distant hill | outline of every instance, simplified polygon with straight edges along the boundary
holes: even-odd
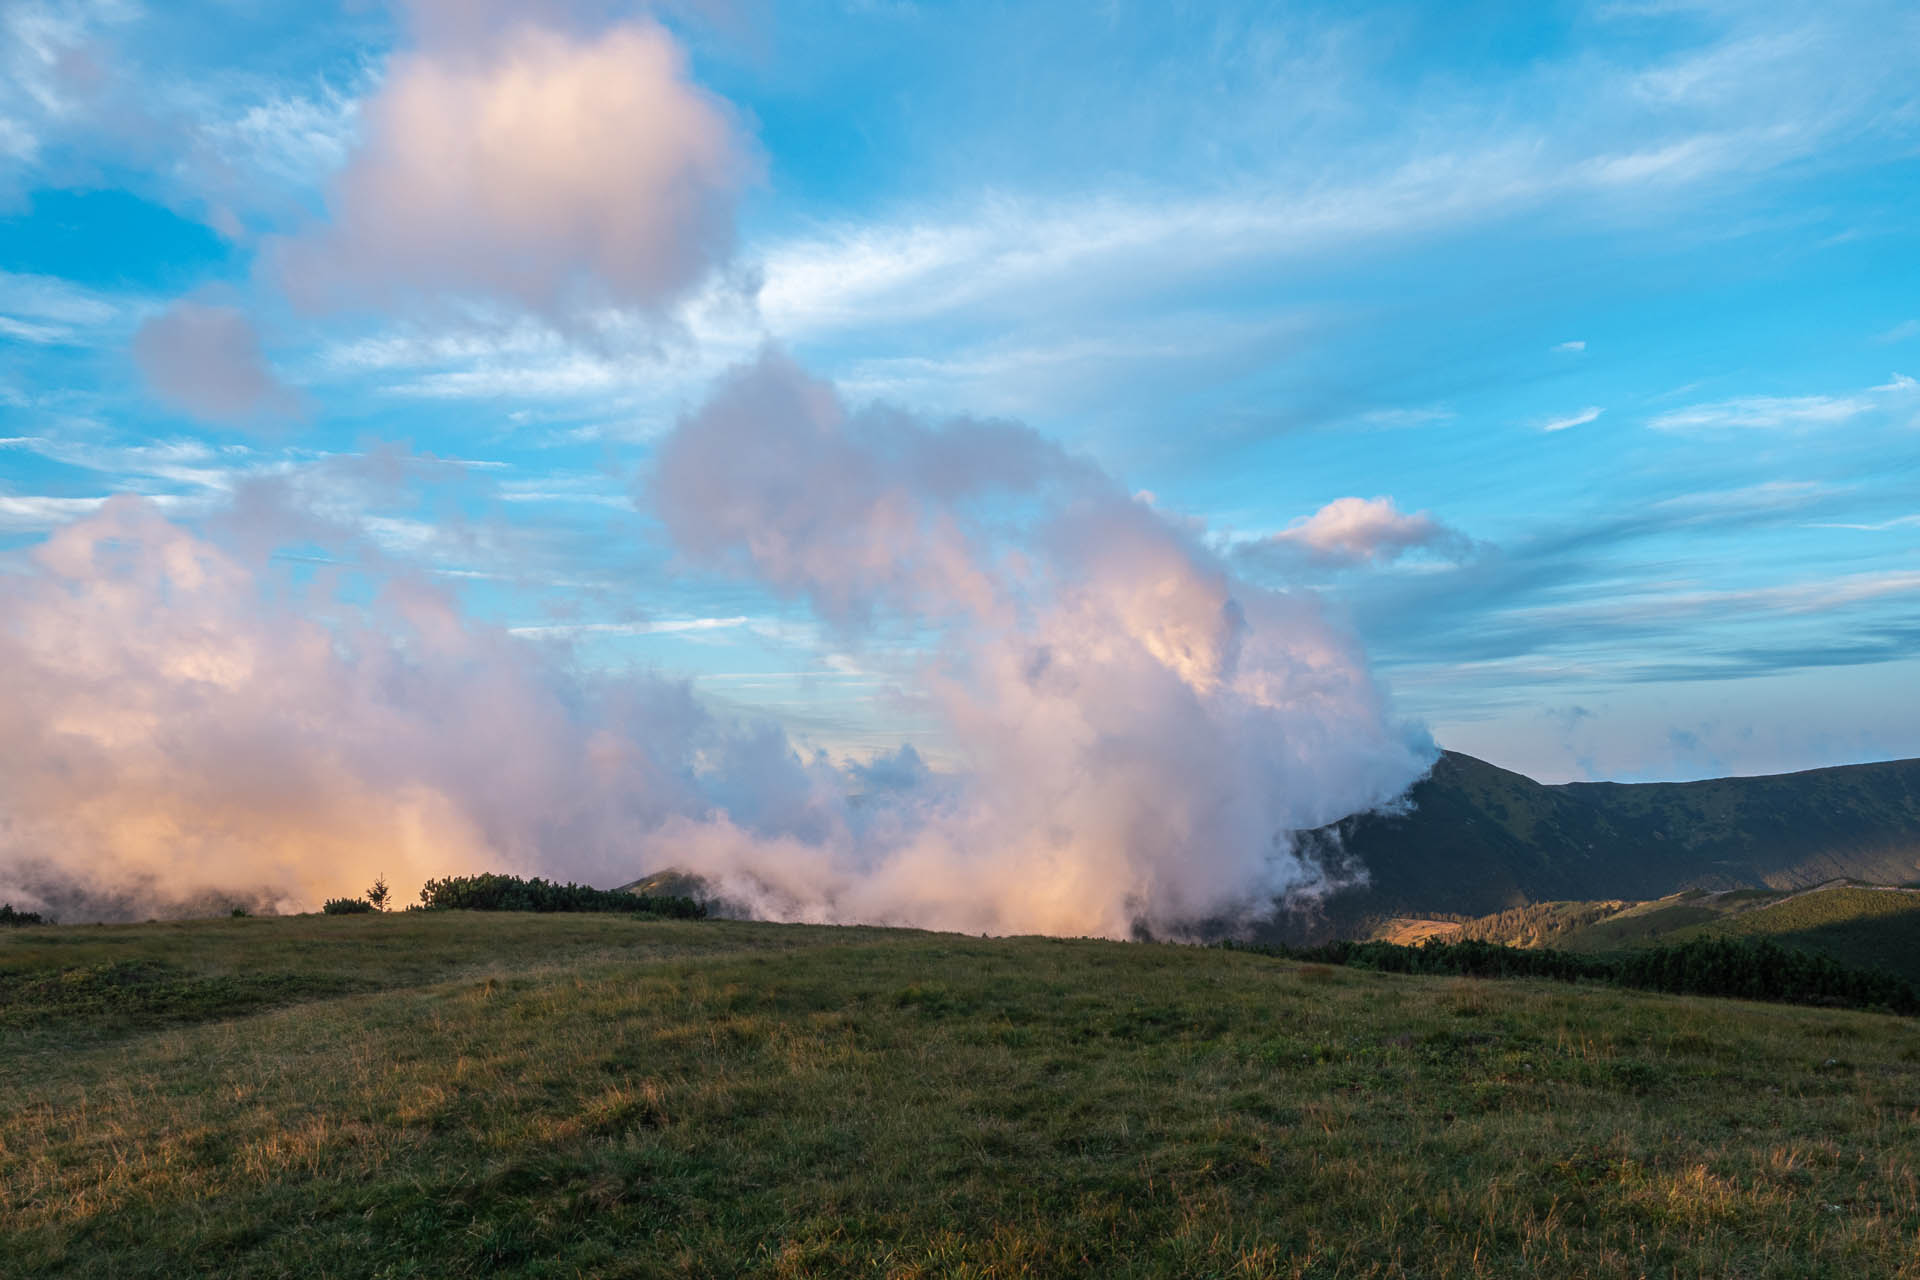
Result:
[[[1683,943],[1701,937],[1766,938],[1785,946],[1818,952],[1855,968],[1883,969],[1920,984],[1920,889],[1835,882],[1811,890],[1691,890],[1650,902],[1551,902],[1516,908],[1457,924],[1428,919],[1390,921],[1378,931],[1390,941],[1417,942],[1429,936],[1444,941],[1474,939],[1524,947],[1547,947],[1576,952],[1606,952]]]
[[[1307,843],[1331,863],[1365,868],[1366,886],[1333,894],[1314,913],[1283,916],[1271,931],[1277,936],[1345,934],[1391,917],[1476,917],[1538,902],[1649,901],[1687,890],[1800,889],[1843,878],[1886,884],[1920,881],[1920,760],[1854,765],[1772,776],[1651,784],[1579,783],[1547,785],[1458,752],[1444,752],[1428,777],[1413,787],[1404,813],[1360,815],[1311,834]]]

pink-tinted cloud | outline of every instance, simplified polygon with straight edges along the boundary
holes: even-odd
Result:
[[[1395,722],[1355,640],[1326,619],[1313,596],[1266,590],[1238,580],[1188,530],[1131,497],[1109,477],[1021,427],[964,420],[931,424],[890,409],[856,410],[782,356],[771,354],[735,373],[664,442],[644,493],[691,562],[752,577],[813,607],[857,637],[904,626],[922,647],[895,672],[937,718],[965,767],[932,792],[916,789],[869,803],[859,823],[828,839],[767,841],[739,831],[726,813],[674,821],[648,845],[652,857],[711,876],[731,896],[779,918],[893,921],[969,931],[1126,934],[1140,921],[1160,930],[1270,910],[1274,896],[1324,888],[1323,872],[1295,851],[1289,833],[1392,800],[1430,759],[1423,736]]]
[[[243,556],[165,519],[152,503],[124,495],[51,536],[23,573],[0,575],[0,897],[69,914],[147,914],[222,892],[290,908],[361,888],[381,871],[406,894],[425,876],[494,868],[611,883],[675,865],[708,877],[723,896],[771,919],[908,924],[973,932],[1127,935],[1141,923],[1161,931],[1271,911],[1275,895],[1314,894],[1328,882],[1289,834],[1392,800],[1432,758],[1424,734],[1395,720],[1356,643],[1307,596],[1239,582],[1190,529],[1136,500],[1096,468],[1017,426],[848,408],[834,389],[772,354],[736,373],[666,441],[649,488],[688,562],[745,575],[812,606],[940,725],[953,768],[935,773],[909,754],[835,765],[802,752],[775,728],[718,720],[675,682],[578,672],[564,649],[476,621],[417,579],[391,573],[371,603],[351,603],[324,572],[304,586],[264,552],[285,537],[326,541],[327,510],[301,511],[298,485],[232,514]],[[907,636],[913,652],[862,641]]]
[[[312,307],[402,304],[451,296],[504,299],[560,319],[582,307],[616,303],[662,314],[729,259],[734,245],[733,201],[757,167],[729,106],[692,82],[684,53],[664,27],[639,19],[589,34],[540,7],[428,5],[418,8],[420,48],[396,56],[378,93],[363,108],[364,140],[329,191],[330,224],[278,246],[278,261],[294,299]]]
[[[782,743],[713,722],[681,684],[641,678],[602,683],[570,673],[562,653],[465,618],[447,597],[413,580],[393,578],[372,604],[352,607],[320,587],[301,589],[273,561],[247,561],[165,519],[150,501],[121,495],[91,517],[60,529],[33,553],[31,570],[0,579],[0,822],[0,899],[75,917],[147,916],[222,894],[277,907],[314,909],[324,897],[356,893],[381,872],[406,896],[426,877],[493,869],[617,882],[639,871],[636,840],[676,815],[704,817],[710,789],[741,798],[731,812],[744,831],[817,833],[806,812],[812,776]]]
[[[1403,513],[1389,496],[1372,498],[1342,497],[1327,504],[1313,514],[1247,549],[1254,555],[1279,550],[1328,566],[1351,566],[1388,563],[1413,550],[1424,549],[1455,559],[1471,550],[1470,541],[1426,512]]]
[[[232,307],[181,300],[142,324],[131,343],[134,359],[150,388],[168,405],[207,421],[237,425],[257,425],[287,418],[301,412],[300,396],[278,379],[265,357],[257,331],[244,313]]]

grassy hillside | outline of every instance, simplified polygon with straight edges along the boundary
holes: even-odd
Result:
[[[1535,904],[1461,922],[1423,920],[1387,921],[1376,933],[1392,941],[1473,939],[1524,947],[1547,947],[1590,953],[1679,944],[1702,937],[1766,938],[1786,946],[1817,952],[1855,968],[1882,969],[1920,984],[1920,891],[1880,886],[1837,884],[1811,890],[1739,890],[1716,893],[1692,890],[1650,902],[1559,902]]]
[[[1706,895],[1607,920],[1570,934],[1560,945],[1573,949],[1596,950],[1612,947],[1669,944],[1705,936],[1767,937],[1786,945],[1823,952],[1844,963],[1862,968],[1883,968],[1920,983],[1920,892],[1845,886],[1787,894]]]
[[[1858,765],[1785,775],[1670,784],[1579,783],[1551,786],[1450,751],[1410,794],[1411,810],[1403,815],[1364,815],[1317,834],[1316,842],[1328,855],[1363,865],[1369,876],[1367,887],[1333,896],[1321,918],[1284,920],[1278,932],[1351,931],[1367,919],[1451,914],[1470,918],[1536,902],[1659,898],[1687,889],[1804,888],[1843,876],[1893,885],[1920,879],[1920,760]]]
[[[338,1275],[927,1276],[1920,1276],[1920,1058],[1910,1021],[1867,1014],[1645,995],[1579,986],[1403,977],[1177,947],[706,922],[448,913],[10,930],[0,943],[0,1221],[8,1276]]]

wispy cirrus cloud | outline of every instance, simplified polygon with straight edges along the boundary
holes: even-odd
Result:
[[[625,622],[607,622],[522,625],[508,628],[509,633],[520,636],[570,639],[595,635],[646,635],[694,633],[738,628],[748,625],[753,619],[743,616],[708,618],[672,618]]]
[[[102,341],[104,332],[123,323],[127,317],[150,305],[140,300],[120,298],[55,277],[0,271],[0,333],[22,342],[47,345]]]
[[[1652,429],[1671,432],[1741,430],[1807,430],[1840,426],[1870,414],[1915,402],[1920,396],[1920,381],[1896,372],[1889,381],[1857,393],[1841,395],[1747,396],[1691,406],[1659,414],[1647,422]]]
[[[1746,581],[1703,580],[1693,567],[1719,564],[1717,547],[1748,555],[1820,515],[1853,509],[1864,497],[1851,489],[1810,481],[1771,481],[1737,488],[1680,493],[1623,510],[1558,520],[1498,546],[1481,544],[1472,558],[1419,575],[1373,575],[1354,583],[1353,608],[1382,665],[1437,706],[1471,708],[1471,715],[1486,715],[1520,687],[1553,685],[1593,690],[1620,683],[1683,678],[1704,680],[1892,660],[1903,655],[1896,637],[1909,625],[1920,577],[1904,567],[1872,567],[1837,573],[1818,559],[1743,575]],[[1830,634],[1843,618],[1852,638],[1837,647]]]
[[[139,7],[119,0],[80,0],[58,4],[21,0],[0,13],[0,112],[0,156],[22,169],[37,159],[48,134],[58,131],[84,110],[92,79],[88,50],[101,31],[134,19]],[[0,183],[16,175],[0,170]]]
[[[1602,416],[1604,409],[1598,406],[1590,406],[1580,411],[1564,417],[1549,419],[1541,424],[1540,429],[1544,432],[1550,433],[1562,431],[1592,423]]]
[[[43,532],[91,514],[107,501],[107,497],[62,497],[38,495],[0,495],[0,529],[9,532]]]
[[[57,436],[16,437],[14,445],[53,462],[97,474],[116,489],[153,494],[170,491],[227,493],[244,476],[282,467],[287,463],[238,444],[217,445],[193,438],[153,439],[138,443],[116,443]]]
[[[1875,522],[1819,522],[1810,527],[1837,529],[1865,532],[1883,532],[1908,528],[1920,527],[1920,514],[1912,514]]]

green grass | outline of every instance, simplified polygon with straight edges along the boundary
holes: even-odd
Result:
[[[1567,935],[1560,944],[1572,950],[1596,951],[1630,947],[1664,945],[1700,934],[1697,927],[1721,920],[1723,913],[1693,901],[1665,901],[1639,904],[1603,920],[1590,924]]]
[[[1920,1047],[1906,1019],[1548,984],[1407,977],[1300,965],[1223,950],[732,923],[433,913],[12,931],[0,939],[0,1191],[0,1269],[10,1276],[342,1275],[717,1276],[1920,1276]],[[89,990],[129,972],[146,996],[62,1001],[56,981]]]

